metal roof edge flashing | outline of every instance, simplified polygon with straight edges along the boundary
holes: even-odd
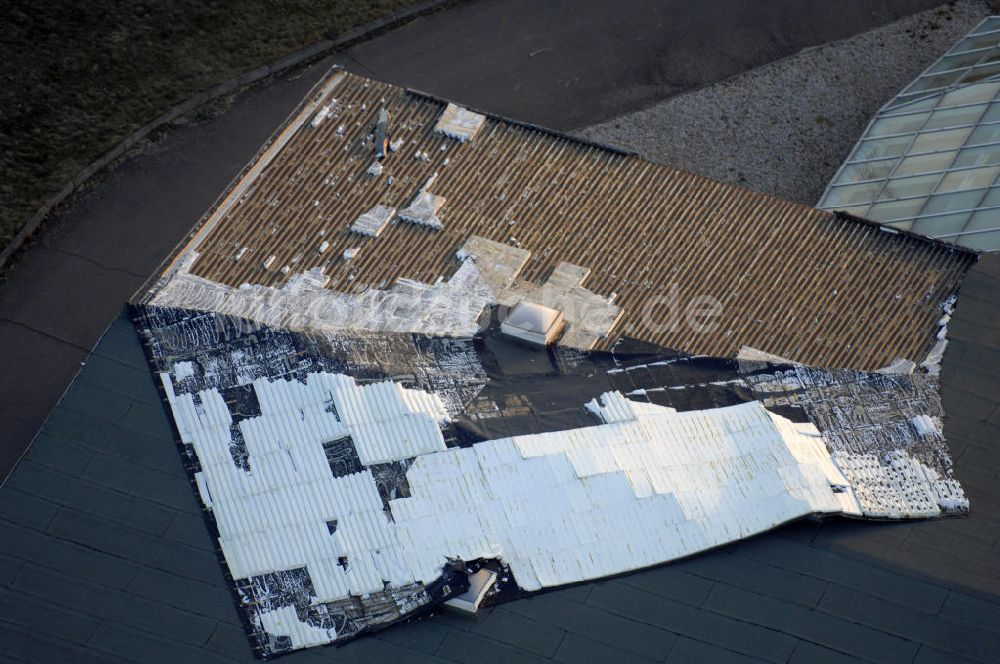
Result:
[[[910,231],[891,227],[879,222],[874,221],[839,210],[831,210],[830,213],[842,220],[875,227],[885,232],[901,235],[920,242],[944,248],[973,257],[977,262],[981,256],[982,252],[974,249],[962,246]]]
[[[232,177],[223,190],[184,236],[175,245],[154,271],[126,301],[130,304],[148,304],[151,298],[151,291],[156,288],[157,283],[175,272],[177,263],[187,252],[196,247],[199,237],[215,216],[236,192],[241,183],[249,178],[248,185],[256,180],[259,173],[250,177],[254,168],[266,158],[268,152],[285,132],[297,124],[302,125],[306,119],[305,110],[324,97],[323,90],[336,74],[351,74],[341,64],[334,64],[323,74],[275,129],[245,165]]]
[[[456,104],[468,110],[485,116],[491,119],[522,127],[581,144],[605,150],[621,156],[636,157],[641,156],[636,152],[613,146],[561,132],[553,129],[501,115],[437,96],[414,88],[406,87],[405,92],[411,95],[443,104]]]

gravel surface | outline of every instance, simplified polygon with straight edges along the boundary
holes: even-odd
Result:
[[[627,114],[577,132],[588,139],[632,149],[649,160],[814,206],[830,180],[877,110],[991,12],[984,0],[960,0],[846,39],[815,47],[698,90],[664,100],[644,110]]]

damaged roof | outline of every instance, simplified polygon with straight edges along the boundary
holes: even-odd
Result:
[[[172,276],[186,271],[202,285],[281,287],[306,275],[329,290],[347,293],[445,283],[461,268],[456,253],[474,237],[525,251],[528,257],[512,276],[527,284],[552,283],[562,267],[583,279],[561,290],[582,303],[581,291],[603,300],[608,328],[583,335],[586,342],[607,349],[623,335],[689,353],[731,357],[744,345],[813,365],[874,369],[901,357],[921,361],[934,341],[942,303],[956,290],[976,254],[647,162],[628,154],[497,117],[462,118],[477,130],[460,139],[436,130],[448,105],[431,97],[334,69],[323,79],[202,221],[190,241],[179,247],[163,274],[136,301],[149,302]],[[434,226],[392,222],[376,237],[366,238],[350,231],[352,224],[376,205],[403,210],[425,189],[437,201]],[[373,132],[381,109],[389,110],[389,151],[373,171]],[[714,297],[721,313],[707,325],[685,325],[683,312]],[[525,288],[514,283],[510,290],[520,299]],[[192,302],[172,301],[167,306],[192,306]]]

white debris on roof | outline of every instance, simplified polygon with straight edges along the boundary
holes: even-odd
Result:
[[[765,362],[777,364],[794,364],[794,362],[783,357],[764,351],[749,346],[743,345],[736,354],[736,360],[756,362]]]
[[[913,373],[917,366],[914,361],[904,358],[895,358],[888,366],[875,370],[875,373],[890,375],[907,375]]]
[[[934,441],[943,442],[940,417],[912,411],[913,401],[906,389],[888,389],[884,380],[848,370],[838,370],[839,376],[833,381],[825,371],[799,365],[787,369],[753,375],[749,386],[765,407],[781,407],[794,403],[808,411],[812,421],[826,422],[827,448],[833,461],[853,489],[857,503],[864,517],[893,519],[935,517],[952,510],[967,511],[968,502],[959,483],[942,476],[951,465],[951,459],[943,446],[932,452]],[[859,416],[850,403],[864,403],[863,416]],[[919,383],[935,379],[919,373]],[[868,395],[878,396],[880,403],[873,403]]]
[[[244,246],[239,249],[234,256],[234,261],[238,261],[248,252],[248,247]]]
[[[943,313],[942,317],[938,320],[938,330],[935,343],[920,366],[932,375],[939,375],[943,356],[947,346],[948,341],[947,336],[948,326],[954,311],[954,307],[957,300],[957,295],[951,295],[941,306]]]
[[[953,479],[942,479],[934,469],[926,465],[903,450],[893,450],[881,459],[875,454],[858,454],[836,450],[832,455],[834,461],[854,488],[864,516],[875,518],[905,518],[939,516],[942,510],[968,510],[969,502],[958,482]]]
[[[356,257],[360,252],[360,247],[352,247],[344,250],[343,255],[344,260],[350,260]]]
[[[478,319],[484,308],[495,302],[495,295],[474,262],[464,262],[449,280],[432,284],[400,279],[389,289],[368,289],[361,293],[344,293],[324,289],[328,279],[320,268],[292,275],[284,286],[275,287],[247,284],[234,288],[193,275],[184,267],[175,272],[150,301],[149,305],[211,311],[253,320],[276,327],[323,332],[342,330],[366,330],[392,332],[410,332],[443,336],[472,336],[479,330]]]
[[[422,225],[439,230],[444,227],[437,213],[446,202],[444,197],[433,194],[425,190],[421,190],[411,202],[409,206],[400,211],[400,218],[405,221]]]
[[[936,434],[940,435],[942,433],[941,429],[940,422],[928,415],[924,414],[911,418],[911,422],[917,431],[918,435],[922,437]]]
[[[317,248],[317,252],[320,254],[324,253],[329,247],[330,245],[329,241],[324,240]]]
[[[326,118],[330,116],[332,110],[335,102],[321,108],[320,110],[316,112],[311,122],[311,127],[318,127]]]
[[[446,601],[445,605],[467,613],[476,613],[487,593],[496,581],[498,576],[496,572],[484,568],[468,576],[470,587],[466,592]]]
[[[288,635],[296,643],[326,643],[336,638],[336,630],[332,628],[326,629],[306,623],[299,619],[295,606],[288,605],[262,612],[258,615],[261,628],[270,633]]]
[[[471,111],[453,103],[449,103],[439,118],[435,126],[435,131],[464,142],[473,139],[485,123],[485,116]]]
[[[378,237],[389,223],[395,215],[396,211],[394,207],[380,205],[376,205],[368,210],[360,216],[350,225],[349,230],[353,232],[372,237]]]
[[[367,174],[374,177],[381,175],[383,171],[383,167],[382,163],[378,161],[374,161],[367,170]]]
[[[182,361],[174,364],[173,369],[173,373],[176,380],[180,381],[195,375],[196,373],[194,362],[190,361]]]

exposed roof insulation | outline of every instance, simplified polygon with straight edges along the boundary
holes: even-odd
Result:
[[[591,270],[580,286],[620,307],[620,314],[601,346],[610,347],[622,334],[686,352],[730,357],[743,345],[813,365],[878,368],[897,358],[922,359],[933,341],[940,305],[956,288],[974,256],[942,245],[723,184],[529,126],[487,116],[475,139],[462,144],[433,131],[446,103],[335,69],[321,82],[209,214],[177,259],[198,255],[195,261],[175,260],[151,290],[155,292],[181,265],[189,265],[193,276],[235,288],[247,283],[272,288],[295,276],[260,268],[261,259],[232,261],[235,248],[246,247],[255,257],[277,256],[276,265],[293,265],[297,272],[322,267],[332,291],[349,292],[387,288],[401,278],[432,285],[458,269],[455,253],[473,235],[531,251],[520,277],[541,284],[562,261]],[[434,173],[433,195],[447,199],[445,228],[435,233],[408,223],[391,225],[348,263],[339,257],[357,241],[347,227],[373,205],[407,208]],[[371,157],[370,132],[382,100],[393,118],[392,133],[408,147],[385,158],[382,177],[365,176]],[[684,312],[709,298],[718,302],[719,314],[706,326],[685,324]],[[306,121],[318,110],[328,107],[328,118],[315,127]],[[321,232],[333,250],[319,254],[313,249]]]
[[[355,220],[350,226],[350,230],[359,234],[374,237],[380,236],[383,231],[395,215],[396,211],[395,208],[385,206],[377,205],[368,210]]]
[[[153,301],[157,306],[198,309],[247,318],[266,324],[298,330],[328,331],[343,330],[371,330],[446,335],[472,335],[478,330],[477,321],[483,310],[496,300],[492,290],[473,262],[465,262],[448,281],[431,285],[400,278],[390,289],[347,293],[323,288],[329,278],[318,268],[296,274],[283,285],[275,287],[257,285],[234,288],[181,271],[158,291]],[[338,260],[357,262],[360,248],[348,246]]]
[[[453,103],[449,103],[441,114],[435,126],[435,131],[463,142],[474,138],[486,122],[485,116],[466,109]]]

